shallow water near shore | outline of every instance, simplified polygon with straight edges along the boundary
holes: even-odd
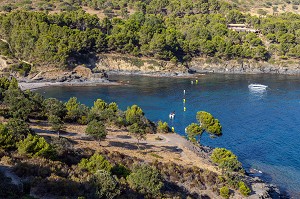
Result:
[[[184,135],[184,128],[191,123],[196,121],[196,112],[202,110],[209,112],[219,120],[223,127],[223,137],[212,139],[205,134],[200,142],[204,145],[228,148],[236,154],[246,169],[254,168],[263,172],[261,177],[268,182],[276,184],[295,198],[300,198],[300,127],[300,76],[276,75],[233,75],[210,74],[198,76],[198,84],[195,83],[195,78],[174,78],[160,77],[125,76],[111,75],[110,80],[126,83],[124,85],[116,86],[107,85],[91,87],[53,87],[41,88],[36,91],[47,97],[55,97],[66,102],[72,96],[76,96],[81,103],[91,106],[98,97],[108,102],[116,101],[122,110],[133,104],[139,105],[144,111],[149,119],[156,121],[160,120],[167,121],[179,134]],[[258,92],[252,91],[247,86],[252,83],[257,83],[268,85],[267,90]],[[168,114],[174,110],[176,115],[174,120],[169,120]],[[182,90],[186,91],[186,104],[183,103],[184,94]]]

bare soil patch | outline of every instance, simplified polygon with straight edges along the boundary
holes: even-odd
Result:
[[[126,129],[119,129],[115,127],[107,127],[108,133],[107,138],[103,141],[99,142],[92,139],[85,135],[85,125],[70,124],[66,124],[66,128],[65,133],[60,133],[60,136],[66,137],[75,141],[75,148],[89,148],[96,151],[101,150],[117,151],[125,154],[129,156],[145,160],[147,162],[157,161],[166,163],[169,162],[174,162],[181,165],[193,167],[194,166],[218,173],[219,173],[218,169],[207,159],[200,156],[191,150],[189,145],[193,145],[184,138],[175,133],[167,134],[147,134],[146,139],[141,141],[139,145],[140,149],[139,151],[136,138],[132,137]],[[56,132],[51,131],[51,128],[46,121],[35,121],[31,123],[31,128],[38,134],[42,136],[59,136]]]

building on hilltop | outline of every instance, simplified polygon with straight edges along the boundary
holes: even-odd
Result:
[[[260,31],[256,29],[250,28],[245,24],[227,24],[228,29],[229,29],[239,32],[248,32],[259,33]]]

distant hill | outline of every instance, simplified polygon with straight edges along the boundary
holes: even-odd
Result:
[[[179,63],[188,64],[194,57],[215,58],[225,60],[231,60],[250,59],[258,61],[266,61],[273,64],[279,60],[288,60],[292,63],[297,63],[300,56],[300,15],[292,12],[281,13],[280,8],[275,9],[275,5],[282,2],[251,3],[247,1],[235,2],[229,2],[213,0],[74,0],[54,0],[50,1],[34,0],[17,0],[13,1],[1,0],[2,15],[0,15],[0,55],[23,62],[20,64],[14,64],[13,69],[27,75],[30,66],[73,66],[84,62],[101,53],[119,53],[139,57],[148,57]],[[273,7],[274,14],[269,14],[258,6],[266,6]],[[287,9],[291,6],[297,6],[295,1],[289,2],[284,1]],[[251,13],[251,9],[257,9],[257,11]],[[239,28],[231,28],[237,25]]]
[[[239,8],[240,11],[248,13],[255,15],[268,14],[275,14],[287,12],[291,12],[299,14],[300,13],[300,9],[299,4],[300,6],[300,0],[259,0],[261,1],[253,0],[227,0],[227,2],[231,3]]]
[[[8,11],[16,9],[32,10],[39,11],[47,11],[51,13],[54,13],[62,11],[69,11],[76,10],[81,8],[91,14],[95,14],[99,17],[102,18],[106,16],[118,16],[123,17],[127,15],[132,13],[144,4],[147,5],[157,1],[153,0],[124,0],[120,1],[116,0],[46,0],[13,0],[15,1],[7,0],[0,0],[0,9],[3,11]],[[242,12],[247,13],[254,15],[276,14],[280,13],[289,12],[300,14],[300,0],[263,0],[259,1],[253,0],[222,0],[222,1],[230,3],[232,5]],[[206,3],[209,1],[201,0],[192,0],[190,1],[186,0],[180,2],[180,7],[184,7],[189,6],[190,2],[193,2],[193,4],[202,3]],[[178,5],[175,0],[164,0],[159,4],[171,4]]]

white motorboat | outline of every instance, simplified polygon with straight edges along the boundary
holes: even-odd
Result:
[[[260,84],[251,84],[247,86],[249,87],[248,88],[252,90],[266,90],[268,86]]]
[[[170,113],[169,115],[169,119],[171,119],[171,120],[175,118],[175,113]]]

